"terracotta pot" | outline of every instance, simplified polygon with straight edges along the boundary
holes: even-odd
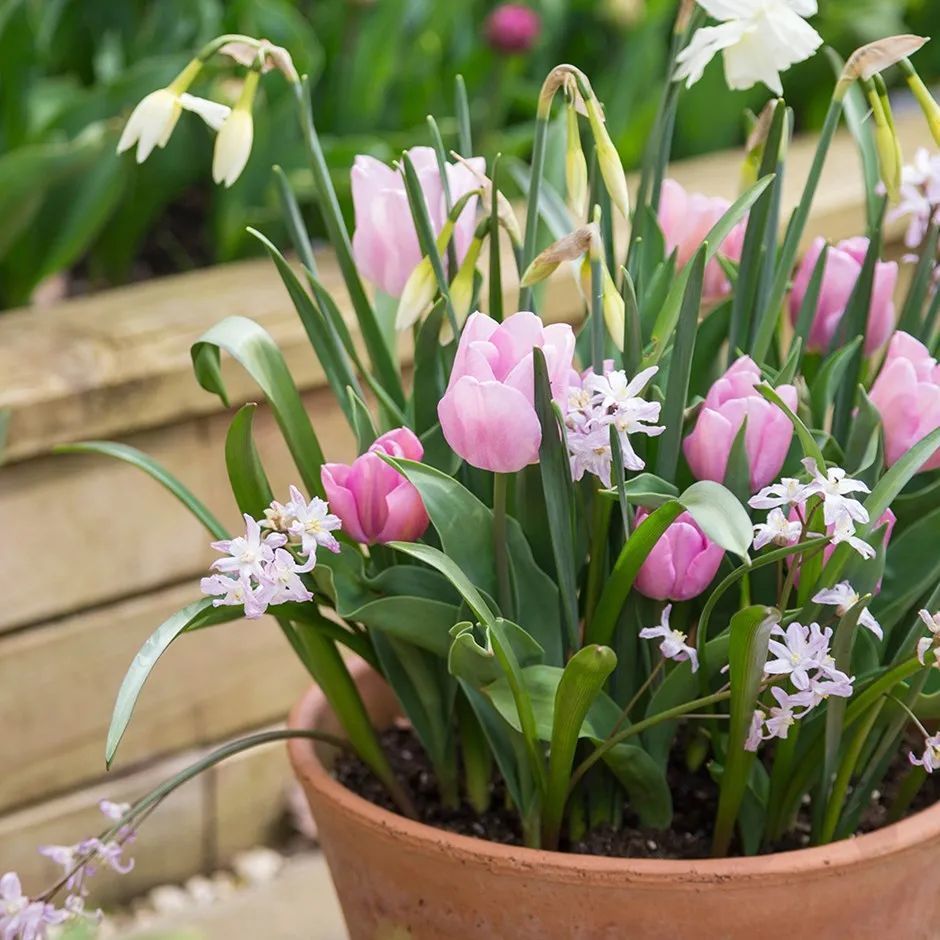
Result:
[[[511,847],[441,831],[380,809],[343,787],[329,775],[332,748],[296,738],[289,742],[291,762],[306,791],[352,940],[462,940],[466,938],[671,940],[789,940],[803,936],[819,940],[936,940],[940,933],[940,804],[882,830],[828,846],[753,858],[679,861],[614,859]],[[365,670],[358,675],[362,694],[377,726],[387,727],[400,711],[382,678]],[[312,688],[294,708],[290,727],[338,732],[338,725],[320,691]]]

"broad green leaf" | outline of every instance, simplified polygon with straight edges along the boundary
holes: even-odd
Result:
[[[877,452],[882,427],[880,414],[863,388],[859,387],[857,397],[859,406],[851,426],[845,450],[845,468],[853,477],[868,468]]]
[[[243,608],[230,606],[214,607],[211,598],[204,598],[188,605],[165,620],[151,635],[137,653],[122,682],[116,698],[108,731],[106,746],[106,764],[110,766],[130,719],[143,685],[162,654],[181,633],[242,618],[244,614]]]
[[[717,375],[722,359],[722,347],[725,342],[730,322],[730,301],[724,301],[704,317],[699,323],[691,370],[690,396],[700,396],[704,397]]]
[[[227,406],[228,400],[221,372],[220,351],[225,350],[245,368],[267,397],[308,493],[324,497],[319,471],[324,459],[320,445],[296,386],[280,351],[266,330],[250,319],[236,316],[224,319],[208,330],[193,346],[191,352],[195,372],[200,385],[207,390],[217,394]]]
[[[755,755],[744,749],[761,684],[771,630],[780,621],[780,612],[773,608],[757,605],[739,610],[731,619],[729,645],[729,678],[731,690],[729,733],[724,773],[722,778],[713,839],[713,854],[720,857],[727,854]]]
[[[878,520],[906,485],[940,446],[940,428],[936,428],[911,448],[895,463],[890,467],[865,500],[864,505],[870,516],[871,520],[864,530],[870,533],[878,524]]]
[[[231,486],[240,510],[259,520],[272,501],[273,495],[253,439],[252,424],[257,405],[250,403],[245,405],[237,412],[230,425],[225,444],[226,465]]]
[[[626,373],[630,378],[638,372],[643,346],[641,320],[634,283],[627,269],[622,267],[621,272],[622,279],[621,290],[625,308],[624,347],[621,357],[621,364]]]
[[[451,645],[450,631],[459,620],[459,609],[454,605],[422,597],[404,596],[390,596],[377,599],[343,614],[345,618],[359,622],[374,630],[395,639],[423,649],[443,659],[447,658]]]
[[[938,237],[940,233],[940,224],[935,218],[931,223],[920,245],[918,262],[911,280],[898,321],[897,329],[907,332],[929,343],[931,335],[922,328],[921,315],[931,287],[937,257]]]
[[[179,500],[203,525],[214,539],[225,539],[229,537],[228,531],[193,493],[156,461],[136,448],[121,443],[101,441],[88,441],[76,443],[58,445],[54,450],[59,453],[91,453],[100,454],[122,460],[142,470],[163,486]]]
[[[656,543],[684,508],[678,499],[667,501],[643,519],[627,540],[602,591],[592,620],[586,625],[584,642],[608,646],[613,637],[615,627],[624,603],[631,590],[636,574]]]
[[[663,478],[673,480],[680,455],[684,416],[690,383],[690,373],[697,332],[698,317],[701,303],[707,247],[705,242],[686,267],[690,271],[682,301],[670,361],[661,420],[666,429],[658,440],[656,459],[656,474]]]
[[[443,366],[439,339],[446,305],[439,301],[421,323],[415,345],[413,391],[414,423],[417,433],[422,434],[438,422],[437,408],[446,386],[446,377]]]
[[[557,848],[577,743],[582,733],[582,725],[590,709],[616,665],[617,657],[609,647],[589,645],[578,650],[567,663],[558,682],[553,704],[552,723],[547,789],[543,803],[543,838],[547,849]]]
[[[280,166],[276,165],[272,167],[280,199],[284,217],[293,246],[305,268],[314,274],[318,271],[309,234],[304,223],[299,205],[286,175]]]
[[[805,292],[799,308],[794,330],[793,343],[800,342],[803,349],[807,346],[810,331],[818,309],[820,295],[830,247],[828,243],[823,245],[815,263]]]
[[[748,418],[746,414],[741,425],[733,440],[729,455],[725,473],[724,486],[730,492],[741,502],[745,502],[751,494],[750,483],[750,472],[749,459],[746,446],[746,439]]]
[[[468,622],[455,624],[450,632],[453,640],[449,654],[449,671],[474,689],[480,689],[505,677],[503,669],[495,655],[489,634],[483,626],[483,643],[478,642],[474,626]],[[513,651],[515,658],[523,669],[541,662],[544,653],[537,642],[517,625],[505,620],[503,626],[504,634]],[[517,723],[516,730],[521,730]]]
[[[547,518],[569,648],[576,648],[578,643],[578,618],[577,573],[575,568],[574,547],[576,543],[574,531],[574,493],[568,456],[563,440],[564,429],[555,413],[545,359],[542,350],[536,347],[533,351],[533,363],[535,382],[535,404],[542,431],[539,459],[545,513]]]
[[[389,547],[405,553],[429,565],[442,573],[458,591],[482,623],[490,625],[496,617],[486,602],[458,565],[447,555],[433,547],[419,543],[389,542]]]
[[[753,537],[753,527],[749,516],[743,505],[726,487],[712,481],[703,480],[693,484],[679,496],[678,501],[690,514],[706,536],[723,548],[747,561],[748,553]]]
[[[357,442],[357,453],[361,455],[367,451],[379,435],[368,407],[352,387],[347,387],[346,396],[348,400],[352,426]]]

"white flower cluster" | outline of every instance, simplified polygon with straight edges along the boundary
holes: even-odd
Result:
[[[632,447],[629,434],[640,433],[656,437],[666,429],[654,424],[660,417],[661,405],[656,402],[649,402],[639,396],[658,370],[652,366],[628,381],[624,370],[610,370],[601,375],[591,373],[585,376],[582,385],[570,387],[565,424],[572,478],[578,482],[586,471],[597,476],[606,487],[611,486],[612,456],[610,427],[615,429],[620,445],[624,469],[635,471],[642,470],[645,464]]]
[[[771,639],[768,648],[768,660],[764,667],[764,677],[771,680],[785,675],[793,688],[793,692],[776,685],[771,687],[770,692],[776,703],[766,711],[760,708],[755,709],[745,746],[746,750],[755,751],[761,742],[773,738],[786,738],[790,727],[830,696],[847,697],[852,696],[854,678],[837,669],[830,651],[832,628],[821,629],[817,622],[807,626],[794,622],[784,629],[778,625],[773,628],[773,634],[783,639]]]
[[[243,606],[247,618],[259,618],[269,606],[295,601],[302,602],[311,600],[313,595],[304,585],[300,575],[310,572],[316,564],[316,550],[319,545],[333,552],[339,551],[339,545],[332,533],[342,527],[339,518],[329,513],[328,503],[316,497],[308,502],[296,487],[291,486],[289,501],[284,504],[274,501],[265,512],[265,519],[260,522],[245,514],[246,531],[244,536],[213,542],[212,547],[225,555],[210,566],[217,573],[202,579],[200,585],[203,594],[214,597],[214,606]],[[299,564],[292,552],[283,547],[290,544],[305,561]],[[262,535],[262,528],[271,530]]]
[[[827,534],[833,544],[847,543],[865,559],[874,557],[875,549],[856,534],[856,523],[869,523],[869,514],[862,503],[848,495],[852,493],[869,493],[866,483],[848,477],[844,469],[836,467],[821,470],[812,458],[805,458],[802,462],[810,478],[806,484],[794,478],[786,478],[763,489],[748,501],[752,508],[770,510],[766,522],[755,524],[754,548],[758,550],[771,543],[781,547],[797,544],[805,522],[809,521],[805,514],[807,500],[814,496],[821,497]]]

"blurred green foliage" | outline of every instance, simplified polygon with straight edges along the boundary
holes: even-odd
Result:
[[[288,89],[279,75],[267,76],[256,109],[255,148],[245,174],[229,192],[210,183],[211,134],[193,115],[183,115],[169,146],[137,168],[128,154],[118,158],[113,150],[127,113],[142,96],[170,80],[203,42],[225,31],[263,36],[290,49],[298,68],[314,80],[316,121],[343,201],[348,203],[348,166],[359,151],[389,159],[406,146],[428,142],[425,115],[436,114],[446,138],[453,139],[453,90],[456,73],[466,76],[478,152],[527,155],[536,95],[544,74],[556,63],[567,60],[587,70],[606,105],[609,125],[626,162],[637,163],[653,117],[676,0],[531,0],[543,19],[540,40],[529,54],[503,58],[483,40],[482,24],[493,0],[60,0],[0,0],[0,308],[25,303],[46,277],[71,268],[77,281],[100,285],[232,259],[258,250],[243,229],[251,223],[280,238],[271,164],[282,163],[303,200],[312,197]],[[734,95],[724,89],[720,66],[714,65],[684,99],[678,115],[675,154],[683,156],[732,145],[743,137],[743,109],[760,109],[768,94],[762,89]],[[875,37],[908,30],[931,34],[937,0],[821,0],[817,28],[842,54]],[[822,56],[786,74],[787,96],[804,128],[820,122],[833,82]],[[238,87],[233,69],[212,66],[193,91],[230,103]],[[919,53],[917,63],[927,78],[940,74],[940,47]]]

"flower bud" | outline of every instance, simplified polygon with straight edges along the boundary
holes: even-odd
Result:
[[[251,110],[260,75],[260,71],[252,70],[246,76],[239,99],[219,130],[214,150],[212,170],[213,180],[218,184],[223,182],[227,189],[238,179],[249,158],[253,141],[253,122]]]
[[[450,286],[450,297],[458,328],[462,325],[469,315],[473,298],[476,267],[484,238],[478,229],[469,246],[465,257]],[[491,250],[498,250],[497,238],[491,238]],[[480,227],[489,226],[487,220]]]
[[[840,83],[853,81],[859,79],[866,81],[870,79],[876,74],[916,52],[927,42],[927,38],[909,34],[905,34],[883,38],[867,44],[855,50],[846,61],[840,77]]]
[[[621,353],[624,349],[625,335],[625,302],[617,288],[606,264],[602,264],[602,308],[604,319],[608,332],[617,348]]]
[[[940,146],[940,107],[912,65],[907,59],[903,59],[900,64],[908,85],[914,97],[924,114],[930,131],[937,145]]]
[[[872,119],[874,124],[874,137],[878,159],[880,177],[892,202],[899,200],[902,166],[902,161],[899,142],[894,127],[887,95],[883,91],[883,82],[878,88],[877,75],[873,81],[863,83],[871,108]]]
[[[588,117],[594,138],[598,163],[604,182],[613,203],[625,218],[629,220],[630,202],[626,178],[620,158],[607,131],[600,104],[593,94],[585,99]]]
[[[531,263],[524,273],[521,282],[521,286],[528,287],[548,278],[562,262],[576,260],[590,249],[595,225],[585,225],[568,234],[543,250]]]
[[[583,218],[586,212],[588,193],[588,174],[586,162],[581,143],[578,123],[577,110],[570,102],[567,108],[567,130],[565,163],[567,198],[570,211],[575,220]]]
[[[537,40],[541,25],[540,19],[536,11],[520,3],[504,3],[494,9],[487,18],[484,29],[487,41],[493,50],[506,55],[528,52]]]
[[[433,301],[438,286],[430,256],[424,255],[411,272],[404,286],[397,309],[395,324],[396,330],[406,329],[418,321]],[[454,230],[454,221],[448,218],[436,239],[437,251],[442,255],[446,251]]]

